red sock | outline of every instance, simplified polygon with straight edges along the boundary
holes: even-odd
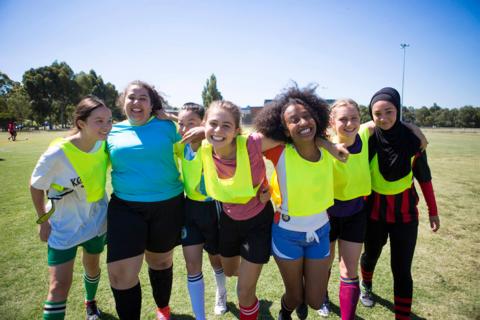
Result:
[[[395,319],[405,320],[412,319],[410,318],[412,299],[410,298],[405,298],[394,296],[394,301]]]
[[[259,303],[258,298],[252,306],[246,307],[239,305],[240,313],[240,320],[255,320],[258,318],[259,308]]]
[[[371,287],[372,285],[373,272],[369,272],[361,268],[362,280],[363,283],[368,286]]]
[[[341,277],[340,285],[339,298],[341,314],[341,320],[351,320],[355,319],[355,315],[357,303],[359,298],[360,290],[359,285],[359,281],[358,277],[352,278],[345,278]]]

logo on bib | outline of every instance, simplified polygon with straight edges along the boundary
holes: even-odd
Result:
[[[182,227],[181,234],[181,238],[182,240],[186,239],[187,235],[187,229],[184,227]]]

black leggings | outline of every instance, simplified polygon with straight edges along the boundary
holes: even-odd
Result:
[[[411,273],[411,269],[418,232],[418,221],[404,224],[402,223],[389,224],[368,219],[364,253],[361,255],[361,265],[362,271],[373,273],[377,262],[381,254],[383,246],[386,244],[388,236],[390,238],[391,260],[391,269],[393,274],[394,284],[394,293],[395,297],[411,299],[413,292],[413,282]]]

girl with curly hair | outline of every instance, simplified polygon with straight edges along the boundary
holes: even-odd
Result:
[[[329,122],[329,113],[328,104],[315,93],[316,87],[312,86],[301,89],[295,85],[287,89],[280,95],[256,117],[255,128],[265,136],[286,143],[265,152],[265,156],[274,163],[277,177],[272,179],[273,193],[279,195],[277,203],[278,207],[272,227],[272,251],[285,285],[285,292],[281,300],[281,309],[278,319],[291,319],[291,312],[304,303],[317,310],[322,304],[327,286],[329,263],[329,235],[330,227],[326,209],[333,204],[333,157],[322,148],[318,147],[316,141],[327,138],[326,130]],[[301,320],[306,318],[308,309],[304,304],[304,308],[297,309],[297,314]]]

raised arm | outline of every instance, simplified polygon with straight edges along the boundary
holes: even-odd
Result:
[[[264,152],[275,147],[285,144],[284,142],[279,140],[275,140],[266,136],[259,132],[257,133],[260,137],[261,135],[262,147],[262,152]]]
[[[342,162],[346,162],[348,158],[349,154],[349,152],[345,146],[343,144],[339,143],[336,144],[331,142],[328,140],[321,138],[316,138],[315,142],[318,147],[321,147],[325,149],[333,156],[337,159]]]
[[[156,117],[161,120],[169,120],[174,122],[178,122],[178,118],[175,114],[166,112],[164,109],[160,109],[155,111]]]
[[[181,143],[194,143],[202,141],[205,137],[205,127],[201,126],[196,127],[192,128],[185,133],[182,138]]]
[[[402,120],[402,123],[406,126],[419,138],[421,143],[420,147],[422,151],[426,150],[428,143],[427,139],[419,127],[412,123],[403,122]]]

